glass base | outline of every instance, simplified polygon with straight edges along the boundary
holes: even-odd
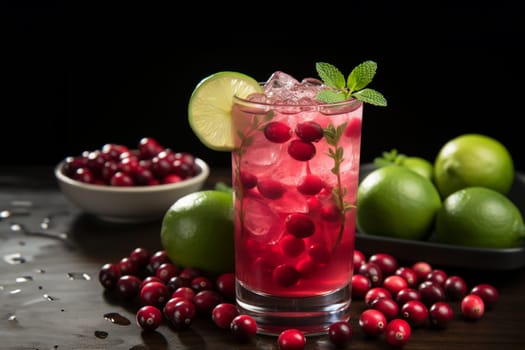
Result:
[[[278,335],[285,329],[293,328],[300,330],[306,335],[319,335],[326,334],[331,324],[340,321],[348,321],[350,317],[350,309],[351,297],[350,284],[344,287],[328,294],[309,297],[297,298],[279,297],[256,293],[247,289],[237,281],[236,286],[236,301],[241,314],[251,315],[257,322],[259,334]]]

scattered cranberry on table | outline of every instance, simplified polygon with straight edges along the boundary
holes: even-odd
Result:
[[[278,337],[277,342],[280,350],[303,350],[306,344],[306,339],[303,333],[299,330],[291,328],[292,329],[287,329],[281,332]]]
[[[399,266],[397,260],[390,255],[382,253],[374,254],[367,258],[357,249],[354,254],[354,273],[351,284],[351,291],[354,302],[363,301],[365,309],[358,315],[358,325],[366,337],[381,339],[393,347],[402,347],[409,342],[413,328],[422,327],[446,328],[455,319],[452,304],[456,301],[464,320],[480,320],[487,310],[495,306],[499,298],[499,291],[489,283],[479,283],[469,289],[466,282],[461,276],[447,275],[446,271],[432,267],[428,262],[419,261],[410,266]],[[99,282],[107,292],[112,293],[126,304],[133,301],[139,305],[136,315],[136,324],[145,331],[155,330],[165,321],[175,331],[189,328],[197,317],[209,317],[218,328],[228,330],[238,341],[249,341],[256,336],[258,328],[254,318],[240,313],[235,303],[235,274],[231,272],[211,277],[190,266],[179,266],[168,257],[165,250],[159,250],[152,253],[142,247],[138,247],[115,262],[107,262],[99,268]],[[332,323],[327,330],[328,340],[338,348],[344,348],[354,339],[354,330],[349,320]],[[299,330],[292,327],[282,331],[276,339],[278,350],[302,350],[306,345],[307,337]],[[308,235],[310,231],[308,223],[299,218],[289,218],[297,235]],[[286,283],[296,275],[284,266],[282,274],[276,277]],[[315,131],[305,126],[305,135]],[[155,149],[151,144],[146,152],[154,153]],[[277,129],[271,132],[281,132]]]
[[[195,160],[195,156],[188,152],[176,152],[162,145],[155,139],[151,137],[143,137],[139,142],[136,148],[132,149],[124,145],[111,143],[104,144],[100,149],[85,151],[80,155],[66,157],[63,171],[66,176],[84,183],[119,187],[126,186],[150,186],[162,184],[176,183],[195,176],[201,171]]]

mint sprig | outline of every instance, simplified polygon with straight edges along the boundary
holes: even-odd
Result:
[[[379,92],[370,88],[366,88],[371,82],[376,73],[377,65],[374,61],[369,60],[360,64],[353,69],[346,79],[339,69],[331,64],[323,62],[316,63],[316,69],[319,76],[325,85],[333,89],[321,90],[317,96],[317,100],[327,103],[333,103],[345,101],[354,98],[363,102],[378,106],[387,106],[386,98]]]
[[[387,151],[382,152],[382,156],[381,157],[377,157],[374,159],[374,163],[377,167],[381,167],[389,165],[401,165],[403,162],[407,157],[405,154],[399,153],[397,149],[391,149],[391,150],[387,152]]]
[[[339,142],[346,129],[347,124],[346,122],[335,128],[331,123],[323,130],[326,141],[329,146],[328,150],[328,154],[334,161],[334,165],[331,171],[337,177],[337,184],[333,189],[332,196],[337,207],[340,213],[341,223],[338,235],[334,247],[334,251],[341,241],[343,236],[345,224],[345,218],[346,212],[354,208],[356,208],[344,199],[348,192],[342,181],[340,171],[340,167],[344,159],[344,149],[339,144]]]

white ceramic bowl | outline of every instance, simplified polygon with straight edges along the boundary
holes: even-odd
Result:
[[[69,200],[85,212],[95,215],[100,218],[108,221],[127,222],[153,221],[162,218],[166,212],[178,198],[201,189],[209,175],[209,167],[202,159],[196,158],[196,163],[201,170],[197,175],[177,183],[149,186],[122,187],[87,184],[67,177],[62,170],[65,162],[58,163],[54,172],[60,189],[65,196]]]

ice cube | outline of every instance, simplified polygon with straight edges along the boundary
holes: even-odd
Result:
[[[253,197],[245,197],[243,200],[244,222],[244,226],[249,233],[258,241],[262,241],[268,243],[278,240],[283,232],[276,223],[278,222],[278,216],[273,210],[260,199]]]
[[[308,213],[308,207],[307,198],[296,190],[294,189],[288,189],[280,198],[269,203],[270,208],[275,212],[286,213],[296,212],[297,213]]]
[[[305,78],[300,82],[290,75],[279,71],[273,73],[265,84],[265,92],[268,97],[268,101],[274,104],[299,105],[315,105],[320,103],[315,99],[319,91],[326,88],[320,80],[313,78]]]
[[[271,95],[276,92],[283,90],[289,90],[299,83],[295,78],[288,74],[281,71],[277,71],[272,74],[268,80],[264,85],[266,94]]]

